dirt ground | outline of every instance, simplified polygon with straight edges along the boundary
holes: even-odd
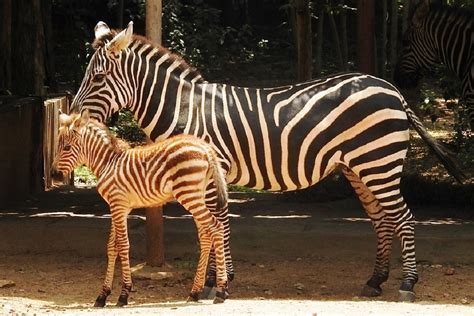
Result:
[[[71,190],[64,188],[47,195],[41,201],[28,201],[23,207],[0,211],[0,280],[11,280],[15,285],[0,288],[0,314],[21,315],[86,314],[90,315],[166,313],[176,315],[223,313],[234,315],[246,314],[325,315],[345,314],[362,315],[383,313],[387,314],[474,315],[474,221],[466,219],[443,218],[438,215],[444,213],[448,206],[412,209],[417,219],[416,235],[418,268],[420,280],[416,287],[417,300],[412,304],[397,304],[401,273],[400,253],[397,239],[394,244],[390,279],[383,285],[384,292],[380,298],[372,299],[359,296],[360,290],[371,273],[374,261],[376,241],[370,224],[356,199],[350,199],[325,203],[303,203],[284,201],[274,194],[259,194],[257,199],[251,194],[232,194],[230,207],[232,236],[231,246],[237,278],[230,284],[231,297],[223,305],[213,306],[209,300],[196,304],[184,304],[191,285],[198,254],[194,224],[190,217],[175,203],[165,207],[165,238],[167,267],[162,269],[173,272],[173,277],[165,280],[135,280],[129,306],[122,309],[111,309],[118,297],[119,271],[116,272],[115,287],[106,309],[93,309],[92,304],[101,286],[106,269],[105,248],[110,220],[106,207],[91,190]],[[132,266],[143,262],[145,255],[145,230],[143,213],[138,212],[129,218]]]

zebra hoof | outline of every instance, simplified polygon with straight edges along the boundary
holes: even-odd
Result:
[[[199,292],[191,292],[188,297],[187,300],[187,302],[198,302],[199,300]]]
[[[126,305],[128,305],[128,297],[123,295],[120,295],[116,305],[118,307],[122,307]]]
[[[412,291],[399,290],[400,295],[399,296],[399,301],[402,302],[414,302],[416,297],[415,293]]]
[[[375,288],[370,286],[366,284],[362,290],[361,292],[361,296],[370,297],[376,297],[381,295],[382,291],[383,290],[379,287]]]
[[[106,299],[107,297],[103,295],[99,295],[96,300],[94,304],[94,307],[101,307],[99,308],[105,307],[106,303]]]
[[[200,294],[200,298],[203,299],[209,299],[215,296],[216,294],[216,288],[214,287],[204,286],[204,287],[201,293]]]
[[[214,299],[213,304],[219,304],[224,302],[228,297],[229,296],[227,292],[225,290],[223,291],[217,291]]]

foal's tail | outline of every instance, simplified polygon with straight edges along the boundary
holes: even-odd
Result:
[[[216,208],[219,212],[224,209],[227,205],[228,195],[227,190],[227,186],[223,170],[216,155],[215,151],[211,148],[209,148],[208,153],[208,160],[210,167],[210,172],[216,188],[217,202]]]

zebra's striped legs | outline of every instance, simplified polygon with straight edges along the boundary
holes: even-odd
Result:
[[[200,227],[196,220],[196,224],[198,228],[198,233],[200,248],[200,256],[197,269],[191,291],[187,301],[199,301],[199,294],[202,290],[204,286],[205,279],[205,274],[207,267],[209,259],[209,254],[212,247],[212,241],[207,233],[203,227]]]
[[[94,307],[104,307],[106,303],[106,299],[111,292],[116,260],[118,252],[116,245],[115,230],[114,225],[112,220],[111,222],[111,226],[107,248],[108,264],[107,268],[106,277],[101,291],[95,302]]]
[[[375,231],[377,236],[377,251],[375,265],[373,274],[366,284],[362,291],[362,295],[367,296],[379,296],[382,292],[380,285],[388,279],[389,273],[389,265],[392,242],[394,231],[394,225],[385,219],[385,214],[380,204],[373,194],[361,180],[358,176],[353,173],[350,169],[344,167],[342,171],[352,186],[372,222]]]
[[[230,228],[228,214],[228,205],[226,205],[219,213],[216,209],[215,190],[215,186],[213,182],[208,185],[206,189],[206,205],[213,215],[223,224],[224,234],[224,241],[225,261],[226,265],[227,277],[229,282],[234,279],[234,270],[230,248]],[[211,249],[209,263],[209,269],[206,277],[206,281],[205,285],[208,289],[204,292],[209,292],[215,286],[216,282],[216,261],[215,256],[214,249]]]
[[[377,295],[377,291],[381,291],[380,286],[388,277],[389,263],[393,233],[395,232],[400,240],[402,253],[403,265],[403,280],[400,288],[401,300],[406,301],[413,301],[415,297],[413,290],[414,286],[418,280],[416,268],[414,228],[414,219],[404,200],[399,188],[400,181],[400,177],[393,178],[387,183],[380,184],[380,181],[374,181],[379,184],[368,185],[352,172],[346,169],[342,170],[355,189],[363,205],[373,222],[377,235],[378,243],[376,263],[373,275],[366,285],[376,290],[373,293]],[[392,170],[387,170],[387,173],[392,173]],[[365,179],[371,178],[365,175]]]

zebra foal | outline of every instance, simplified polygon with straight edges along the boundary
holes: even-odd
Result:
[[[112,220],[109,239],[107,247],[108,265],[104,284],[95,302],[95,307],[103,307],[111,291],[116,258],[120,257],[122,272],[122,289],[117,304],[119,306],[127,305],[132,283],[129,259],[129,242],[127,230],[127,215],[135,208],[147,207],[161,205],[175,199],[192,215],[197,227],[201,250],[198,266],[193,285],[188,300],[196,301],[204,286],[206,269],[211,248],[214,250],[217,268],[217,291],[214,303],[223,302],[227,296],[225,289],[227,285],[227,277],[224,253],[224,235],[223,224],[208,210],[211,206],[218,209],[227,207],[227,195],[225,179],[213,148],[204,141],[190,135],[179,135],[158,143],[132,149],[122,149],[104,125],[90,118],[86,110],[82,115],[76,114],[69,116],[62,114],[57,155],[53,163],[53,173],[57,175],[70,173],[76,165],[85,164],[91,169],[98,179],[97,190],[109,205]],[[210,184],[214,187],[205,196],[206,189]]]

